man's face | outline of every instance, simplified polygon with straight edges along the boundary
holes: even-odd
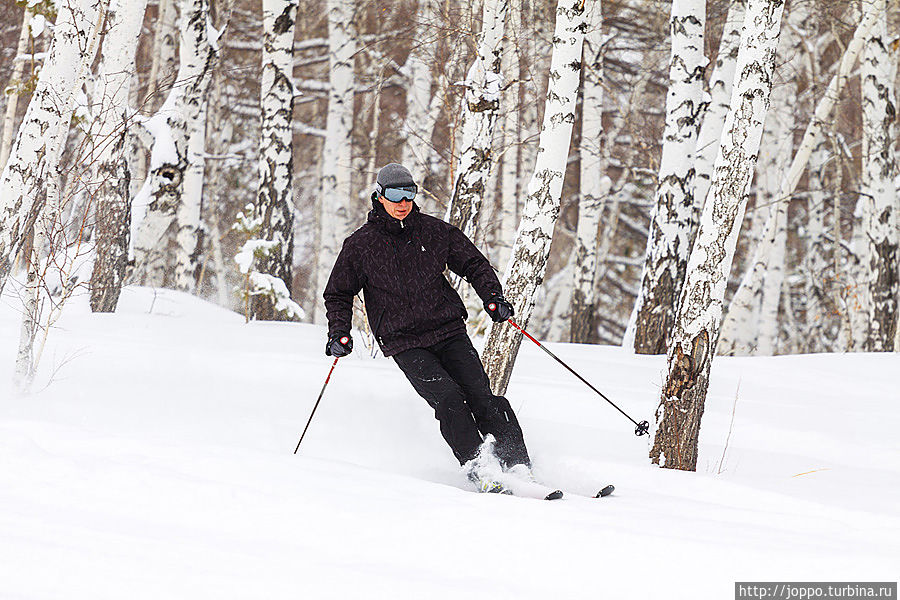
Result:
[[[412,200],[406,200],[396,203],[389,201],[383,196],[379,196],[379,199],[388,214],[392,217],[402,221],[411,212],[412,204]]]

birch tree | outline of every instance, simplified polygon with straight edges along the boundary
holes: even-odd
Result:
[[[12,74],[4,91],[7,97],[7,101],[2,124],[2,134],[0,134],[0,170],[4,167],[8,159],[12,144],[19,97],[21,93],[25,89],[23,78],[26,63],[24,55],[28,47],[29,39],[33,39],[30,22],[34,16],[29,6],[25,8],[22,26],[16,49]]]
[[[197,163],[202,160],[196,136],[205,136],[205,117],[206,95],[212,71],[218,54],[217,33],[210,27],[208,0],[183,0],[179,51],[180,63],[175,86],[158,112],[142,124],[154,137],[148,179],[134,201],[132,222],[135,269],[131,279],[139,285],[192,287],[185,274],[190,274],[192,279],[199,226],[199,208],[202,183],[197,184]],[[193,147],[190,140],[193,135],[195,139]],[[195,177],[190,179],[192,169]]]
[[[292,77],[294,28],[298,2],[294,0],[263,0],[263,24],[264,32],[261,86],[261,141],[259,153],[259,187],[256,211],[262,217],[259,241],[265,243],[258,248],[259,259],[255,267],[256,277],[266,279],[266,285],[257,287],[251,292],[250,318],[262,320],[279,320],[292,317],[295,312],[282,310],[285,303],[290,297],[293,250],[293,135],[292,124],[294,89]],[[264,292],[275,289],[287,291],[287,299]]]
[[[715,160],[717,156],[723,128],[730,105],[745,8],[746,0],[731,0],[727,14],[714,68],[710,78],[709,88],[710,98],[703,117],[697,140],[692,193],[694,214],[692,226],[696,228],[699,223],[699,216],[708,194]],[[695,237],[697,231],[692,231],[691,238]]]
[[[330,77],[325,139],[322,154],[319,206],[320,238],[318,253],[318,271],[315,316],[316,323],[324,323],[325,316],[321,292],[325,287],[341,243],[351,226],[350,203],[351,197],[353,105],[354,101],[354,57],[356,53],[353,0],[328,0],[328,44]]]
[[[813,151],[820,143],[824,135],[824,128],[853,65],[858,57],[865,39],[877,19],[877,11],[869,7],[841,58],[837,70],[823,96],[818,103],[789,167],[782,176],[777,195],[779,199],[790,198],[798,184]],[[735,336],[751,335],[750,328],[740,325],[748,322],[748,315],[754,312],[754,298],[766,272],[772,255],[777,257],[782,238],[776,235],[780,222],[776,213],[766,221],[764,230],[749,262],[749,266],[729,307],[723,331],[736,331]],[[750,343],[744,341],[736,344],[745,346]]]
[[[870,0],[872,10],[880,14],[864,44],[861,71],[863,131],[862,164],[862,177],[863,229],[865,233],[866,247],[862,258],[864,289],[863,294],[865,311],[868,317],[868,333],[864,346],[866,350],[880,352],[893,351],[898,311],[898,250],[897,191],[894,181],[896,162],[891,130],[896,116],[894,81],[896,66],[892,62],[888,49],[886,0]]]
[[[751,180],[769,101],[784,3],[780,0],[749,0],[746,13],[736,71],[739,75],[732,96],[732,104],[723,131],[725,132],[716,161],[710,193],[702,213],[698,235],[691,253],[667,359],[668,370],[656,416],[655,440],[650,452],[652,462],[663,467],[696,470],[698,440],[714,350],[721,318],[727,281],[745,208],[745,194]]]
[[[522,144],[521,117],[521,101],[524,90],[523,81],[525,77],[520,52],[520,40],[525,34],[523,24],[523,3],[511,2],[506,25],[508,44],[504,46],[501,70],[504,76],[512,79],[501,96],[502,124],[502,145],[503,151],[500,169],[500,191],[498,217],[497,248],[497,257],[495,263],[499,269],[505,269],[514,238],[518,222]]]
[[[410,53],[404,68],[409,81],[406,91],[406,117],[404,125],[405,143],[403,147],[402,164],[409,168],[415,180],[424,182],[430,172],[430,164],[433,153],[431,136],[433,126],[430,122],[430,108],[432,97],[432,66],[436,60],[435,46],[437,42],[429,31],[435,27],[439,16],[439,7],[436,0],[421,0],[418,4],[415,44]]]
[[[805,284],[806,314],[805,347],[808,352],[824,351],[828,346],[825,341],[827,337],[832,337],[826,329],[826,304],[828,300],[828,287],[826,278],[827,266],[826,219],[827,197],[825,193],[826,183],[825,171],[828,157],[827,141],[824,137],[811,154],[808,171],[809,193],[807,204],[807,238],[803,267]]]
[[[692,182],[694,171],[693,161],[702,111],[704,71],[708,61],[704,54],[705,0],[674,0],[672,4],[671,28],[672,50],[669,91],[666,100],[666,123],[654,210],[651,219],[650,231],[640,291],[635,309],[634,349],[643,355],[665,353],[683,281],[691,244],[693,210]]]
[[[504,279],[504,291],[515,310],[515,321],[526,328],[534,306],[535,295],[545,275],[554,226],[558,217],[562,190],[575,114],[577,93],[580,81],[582,48],[587,24],[584,0],[560,0],[557,6],[550,72],[550,83],[547,94],[537,160],[527,193],[523,214]],[[486,343],[483,359],[494,392],[501,395],[505,393],[522,337],[519,332],[506,323],[494,323]]]
[[[135,69],[135,55],[141,31],[147,0],[112,0],[109,13],[100,64],[95,85],[95,103],[99,111],[99,129],[93,137],[95,156],[92,161],[95,165],[94,169],[96,213],[96,253],[91,280],[91,309],[95,312],[115,312],[124,279],[128,256],[130,217],[129,169],[126,158],[126,143],[130,119],[129,88]]]
[[[76,95],[95,56],[100,27],[110,0],[82,0],[78,2],[65,3],[60,7],[49,54],[37,82],[35,91],[17,135],[9,158],[0,176],[0,292],[4,288],[14,257],[41,209],[47,178],[58,176],[58,163],[68,131]]]
[[[778,310],[784,276],[789,199],[779,196],[783,166],[790,163],[793,152],[793,109],[796,99],[796,81],[787,81],[783,74],[788,68],[776,73],[776,80],[773,87],[756,169],[756,210],[751,233],[765,234],[758,237],[751,235],[751,240],[758,247],[767,248],[766,268],[753,270],[755,278],[749,288],[752,292],[746,296],[747,301],[739,305],[733,303],[729,308],[729,314],[721,328],[717,351],[725,355],[774,354],[778,328]],[[792,49],[790,29],[782,38],[782,49]],[[755,225],[760,221],[766,223],[762,228]],[[785,66],[790,67],[792,61],[788,61]]]
[[[446,220],[460,229],[469,239],[474,237],[480,211],[493,162],[493,133],[499,110],[503,76],[500,72],[502,54],[504,26],[509,9],[509,0],[484,0],[482,26],[476,51],[476,56],[466,76],[461,128],[460,157]]]
[[[590,334],[589,328],[594,307],[594,283],[597,261],[598,230],[603,209],[603,202],[609,192],[611,180],[604,175],[601,149],[603,100],[602,92],[603,78],[602,20],[601,0],[595,0],[588,10],[588,28],[583,50],[584,75],[580,146],[578,150],[580,165],[580,194],[573,269],[574,277],[571,307],[570,341],[578,343],[587,342]]]
[[[21,393],[30,387],[36,373],[37,363],[34,350],[35,342],[40,328],[43,309],[43,284],[49,262],[43,260],[43,248],[51,242],[50,229],[54,224],[44,210],[44,214],[38,216],[33,226],[33,237],[25,280],[22,317],[19,342],[13,379],[14,384]],[[47,206],[52,206],[58,203],[58,180],[54,177],[49,177],[47,183]]]
[[[154,34],[151,58],[151,64],[147,86],[147,100],[151,100],[161,92],[175,75],[178,63],[178,41],[179,36],[178,19],[178,0],[158,0],[157,17],[154,24]]]

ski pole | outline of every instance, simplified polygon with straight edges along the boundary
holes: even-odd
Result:
[[[649,424],[646,420],[639,423],[632,418],[583,377],[526,331],[518,325],[510,318],[508,322],[564,367],[586,385],[615,408],[636,426],[635,435],[640,436],[648,434],[649,430]]]
[[[335,358],[324,384],[315,403],[308,421],[302,433],[294,452],[296,454],[310,425],[316,410],[324,394],[324,392],[329,382],[331,376],[338,362],[339,358]]]

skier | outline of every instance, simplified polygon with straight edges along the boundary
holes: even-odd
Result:
[[[500,283],[487,259],[458,228],[420,211],[414,200],[418,189],[409,170],[393,162],[379,170],[367,222],[345,240],[324,291],[328,333],[325,355],[343,357],[352,351],[351,325],[353,297],[362,289],[369,325],[384,355],[393,358],[417,392],[430,405],[440,426],[440,431],[459,463],[466,468],[469,479],[484,491],[503,491],[484,466],[482,444],[489,435],[494,438],[493,453],[504,470],[530,478],[531,465],[519,423],[507,399],[491,393],[488,377],[465,329],[466,307],[443,273],[447,267],[473,285],[492,321],[503,322],[513,316],[513,308],[503,296]]]

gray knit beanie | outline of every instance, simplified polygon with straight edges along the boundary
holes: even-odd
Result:
[[[381,168],[377,175],[376,182],[380,185],[382,189],[393,187],[402,187],[415,185],[415,182],[409,170],[403,166],[397,163],[390,163]]]

